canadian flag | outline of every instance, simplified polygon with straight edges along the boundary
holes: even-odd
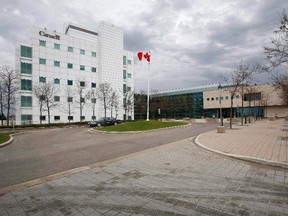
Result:
[[[143,56],[150,64],[150,55],[151,57],[150,51],[146,52],[138,52],[138,54],[137,55],[139,60],[142,61]]]

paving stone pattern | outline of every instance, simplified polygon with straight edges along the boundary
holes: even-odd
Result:
[[[271,161],[275,161],[281,163],[288,164],[288,122],[283,119],[273,121],[265,120],[260,121],[247,125],[242,126],[240,125],[234,125],[232,130],[226,129],[226,133],[218,133],[214,130],[200,135],[199,142],[204,146],[214,150],[229,154],[242,155],[248,157],[253,157],[265,160]]]
[[[65,177],[3,195],[0,198],[0,215],[53,215],[57,216],[68,215],[145,215],[214,215],[288,215],[288,170],[245,162],[216,154],[206,151],[194,145],[191,139],[181,141],[158,147],[119,161],[96,167]]]

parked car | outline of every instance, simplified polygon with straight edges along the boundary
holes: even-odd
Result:
[[[103,126],[116,125],[121,123],[121,120],[119,120],[115,118],[109,117],[103,117],[99,119],[98,120],[89,122],[88,125],[91,127],[99,127]]]

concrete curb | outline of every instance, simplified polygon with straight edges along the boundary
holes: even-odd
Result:
[[[22,134],[25,132],[21,132],[17,133],[11,134],[9,135],[10,137],[11,138],[7,141],[1,144],[0,143],[0,148],[10,144],[13,142],[14,138],[12,138],[16,135]]]
[[[207,147],[204,145],[200,143],[199,138],[200,138],[202,134],[201,134],[196,137],[196,138],[192,140],[193,143],[202,148],[209,151],[226,156],[234,158],[251,162],[259,163],[264,165],[268,165],[283,168],[288,169],[288,163],[279,162],[277,161],[267,160],[259,158],[246,156],[242,155],[232,154],[225,153],[211,148]]]
[[[0,196],[9,193],[13,192],[17,190],[21,190],[27,188],[32,187],[36,185],[42,184],[50,181],[64,177],[65,177],[78,173],[98,167],[104,166],[104,165],[120,161],[126,159],[134,157],[140,155],[144,153],[150,152],[168,145],[173,145],[176,143],[186,140],[190,140],[195,137],[191,137],[193,138],[186,138],[182,140],[175,141],[165,144],[142,150],[138,152],[135,152],[115,158],[97,162],[91,164],[68,170],[42,177],[34,179],[24,182],[12,185],[2,188],[0,188]]]
[[[1,195],[26,188],[40,184],[56,179],[74,174],[90,169],[90,167],[86,166],[82,166],[84,167],[81,167],[65,171],[47,176],[35,179],[21,183],[5,187],[0,189],[0,195]]]
[[[111,131],[100,131],[96,129],[90,128],[88,131],[92,133],[96,133],[111,134],[131,134],[148,133],[158,131],[167,130],[169,129],[182,128],[190,126],[190,124],[186,124],[186,125],[175,126],[171,127],[156,129],[152,130],[140,131],[129,131],[123,132]]]

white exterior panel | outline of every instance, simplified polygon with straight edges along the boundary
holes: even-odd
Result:
[[[68,122],[68,106],[66,89],[70,89],[74,92],[73,99],[71,106],[73,121],[80,121],[80,104],[76,102],[80,100],[80,96],[77,92],[79,89],[79,82],[85,82],[85,88],[83,88],[83,95],[87,94],[101,83],[105,82],[109,82],[112,88],[118,92],[120,105],[117,117],[123,120],[123,83],[128,82],[123,77],[123,56],[125,51],[123,49],[123,34],[122,30],[110,24],[102,22],[98,28],[98,32],[94,31],[72,24],[68,26],[64,33],[57,32],[37,27],[32,27],[32,31],[31,44],[20,44],[16,46],[16,68],[20,73],[21,80],[32,80],[32,88],[40,84],[40,77],[46,78],[46,83],[52,83],[56,89],[55,96],[60,96],[60,102],[55,102],[57,105],[51,109],[50,118],[51,122]],[[16,116],[16,124],[22,124],[26,122],[23,119],[31,118],[23,115],[32,115],[31,123],[40,123],[40,111],[38,101],[31,89],[22,89],[20,85],[20,89],[17,95]],[[86,102],[82,112],[83,120],[88,121],[92,120],[93,112],[93,104],[90,97]],[[21,54],[21,45],[32,48],[32,57],[23,57]],[[32,64],[32,74],[21,72],[21,62]],[[101,103],[97,99],[95,114],[97,119],[104,115]],[[22,102],[23,96],[27,97],[32,96],[32,106],[24,107]],[[133,54],[127,51],[130,55],[130,66],[129,70],[133,70]],[[47,110],[41,114],[47,118],[43,123],[48,123]],[[130,86],[134,88],[133,76],[129,78]],[[61,82],[54,85],[55,78]],[[40,63],[41,59],[45,59],[45,64]],[[68,85],[68,80],[73,82],[73,85]],[[106,112],[110,117],[110,110]],[[43,46],[42,41],[46,45]]]

